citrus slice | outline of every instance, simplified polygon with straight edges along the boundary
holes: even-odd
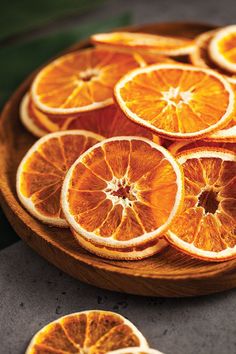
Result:
[[[185,178],[185,189],[184,208],[181,214],[173,222],[167,235],[169,241],[176,247],[191,256],[205,260],[214,261],[222,261],[236,258],[236,236],[235,231],[236,209],[236,154],[230,152],[219,148],[208,148],[204,147],[186,151],[177,156],[178,162],[182,165]]]
[[[236,83],[231,83],[232,88],[234,92],[235,98],[234,110],[232,115],[232,119],[228,124],[227,126],[222,129],[218,130],[206,137],[206,140],[220,142],[235,142],[236,144]]]
[[[209,54],[209,45],[212,39],[217,32],[217,30],[213,30],[208,32],[203,33],[196,38],[195,42],[196,44],[193,51],[190,54],[190,60],[192,64],[200,67],[207,68],[215,70],[221,74],[226,76],[229,82],[236,83],[236,76],[220,67],[212,60]]]
[[[141,53],[145,53],[146,52],[159,54],[161,55],[176,56],[189,54],[194,48],[194,41],[190,39],[186,38],[172,37],[160,35],[144,33],[122,32],[114,32],[110,33],[104,33],[96,34],[91,37],[91,41],[95,44],[103,47],[103,48],[116,50],[123,51],[133,51]]]
[[[209,147],[222,148],[236,153],[236,144],[231,142],[213,142],[202,140],[198,140],[196,141],[178,141],[171,144],[168,148],[169,151],[174,155],[178,154],[184,151],[193,149],[199,147]]]
[[[129,321],[120,315],[112,312],[95,310],[91,311],[87,311],[71,314],[60,318],[50,323],[37,332],[31,341],[27,349],[26,354],[73,353],[83,353],[104,354],[117,349],[128,347],[141,347],[146,350],[148,347],[147,341],[138,329]]]
[[[20,105],[20,118],[22,123],[27,130],[35,136],[37,137],[41,137],[47,134],[48,130],[37,120],[35,118],[34,114],[32,110],[32,107],[30,103],[29,95],[27,93],[23,98]]]
[[[58,132],[46,135],[37,141],[29,150],[18,167],[16,184],[18,197],[26,209],[34,216],[45,223],[56,226],[66,227],[67,225],[61,209],[60,202],[61,189],[64,177],[67,171],[77,158],[90,147],[103,139],[103,137],[88,131],[77,130],[73,131]]]
[[[37,107],[44,112],[55,114],[72,114],[80,112],[89,111],[107,106],[113,103],[113,87],[120,77],[130,70],[140,66],[140,63],[135,59],[135,55],[131,54],[114,53],[114,52],[97,49],[88,49],[72,52],[60,57],[49,64],[40,71],[33,82],[31,91],[33,100]]]
[[[52,115],[44,113],[37,108],[28,93],[26,94],[22,101],[21,108],[21,119],[27,129],[35,135],[40,137],[50,132],[54,132],[62,130],[77,130],[79,129],[91,131],[106,137],[129,135],[142,136],[151,139],[153,138],[153,134],[148,130],[128,119],[118,106],[114,104],[91,112],[86,112],[78,114],[75,116],[66,116]],[[155,137],[155,142],[160,143],[159,137]],[[33,130],[30,128],[33,123]]]
[[[233,26],[228,26],[221,29],[215,34],[210,43],[209,48],[209,52],[212,60],[220,67],[232,73],[236,73],[236,25],[231,25]]]
[[[191,66],[182,64],[160,64],[134,70],[124,76],[115,86],[115,94],[117,102],[125,114],[133,121],[143,126],[151,129],[155,133],[171,139],[199,139],[219,129],[227,124],[232,119],[232,115],[234,108],[234,92],[229,82],[222,76],[211,70]]]
[[[109,352],[108,354],[164,354],[159,351],[154,349],[149,348],[131,347],[129,348],[125,348]]]
[[[92,131],[108,138],[116,136],[127,136],[132,135],[145,137],[151,139],[154,137],[151,131],[133,122],[125,116],[125,115],[117,105],[114,104],[107,107],[91,112],[84,113],[77,117],[66,121],[63,128],[68,129],[84,129]]]
[[[77,233],[71,228],[72,233],[77,241],[83,248],[92,253],[100,257],[109,259],[118,260],[140,260],[151,256],[155,254],[159,253],[166,248],[170,244],[163,238],[157,238],[152,241],[148,241],[145,245],[145,243],[139,246],[128,247],[119,249],[120,248],[109,247],[102,245],[97,244],[93,242],[89,241],[82,236]]]
[[[141,245],[155,239],[163,234],[181,208],[183,196],[183,189],[182,172],[172,155],[164,148],[145,138],[131,137],[115,137],[103,141],[87,151],[72,165],[65,178],[62,191],[62,203],[63,211],[68,222],[74,230],[88,241],[109,247],[118,248]]]

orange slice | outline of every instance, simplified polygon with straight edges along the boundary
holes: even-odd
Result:
[[[40,137],[50,132],[54,132],[62,130],[72,130],[77,129],[88,130],[106,137],[129,135],[142,136],[151,139],[153,138],[153,134],[148,130],[128,119],[118,106],[114,104],[107,107],[90,112],[85,112],[75,116],[64,116],[52,115],[44,113],[37,108],[28,94],[26,94],[22,101],[21,108],[21,119],[26,128],[36,136]],[[160,143],[159,137],[155,137],[155,142]],[[33,129],[31,129],[32,123],[33,125]]]
[[[175,56],[184,55],[188,54],[193,50],[194,46],[194,41],[186,38],[172,37],[160,35],[144,33],[122,32],[114,32],[110,33],[106,33],[96,34],[91,37],[91,41],[95,44],[103,47],[103,48],[130,52],[131,51],[142,53],[148,52],[162,55]]]
[[[175,220],[171,226],[167,236],[169,241],[176,247],[186,253],[200,259],[211,261],[222,261],[236,258],[236,238],[235,231],[236,209],[236,154],[230,152],[219,148],[197,148],[199,149],[188,150],[177,156],[178,162],[182,165],[185,178],[185,191],[184,208],[182,212]]]
[[[92,253],[100,257],[109,259],[118,260],[140,260],[151,256],[155,254],[159,253],[166,248],[170,244],[163,238],[158,238],[147,242],[141,245],[130,247],[125,247],[120,248],[109,247],[92,242],[87,240],[82,236],[77,233],[71,228],[72,233],[77,241],[83,248]]]
[[[172,155],[164,148],[145,138],[131,137],[115,137],[103,141],[83,154],[73,165],[68,172],[63,184],[62,195],[62,207],[66,218],[71,227],[80,235],[90,242],[108,247],[119,248],[141,245],[155,239],[163,234],[181,208],[183,193],[182,172]]]
[[[210,147],[221,148],[229,150],[236,153],[236,144],[234,143],[228,142],[220,142],[222,143],[217,142],[213,142],[201,140],[196,140],[198,141],[179,141],[172,144],[168,147],[168,150],[174,155],[178,154],[184,151],[193,149],[199,147]]]
[[[103,137],[88,131],[77,130],[73,131],[58,132],[46,135],[37,141],[29,150],[18,167],[16,184],[18,197],[26,209],[34,216],[45,223],[56,226],[66,227],[67,225],[62,212],[60,203],[61,189],[64,178],[67,171],[77,158],[93,145],[102,140]]]
[[[198,139],[208,135],[224,126],[232,119],[232,115],[234,108],[234,93],[231,86],[224,77],[211,70],[193,67],[193,66],[181,64],[160,64],[134,70],[123,77],[115,86],[115,94],[117,102],[125,114],[133,121],[141,125],[150,129],[155,133],[171,139]]]
[[[27,349],[26,354],[36,354],[83,353],[104,354],[110,351],[128,347],[140,347],[147,351],[148,345],[146,340],[139,330],[129,321],[120,315],[112,312],[94,310],[92,311],[87,311],[71,314],[60,318],[50,323],[37,332],[31,341]]]
[[[35,136],[37,137],[41,137],[47,134],[48,132],[47,128],[43,125],[37,120],[36,121],[34,113],[32,110],[32,106],[30,103],[29,95],[27,93],[23,98],[20,105],[20,118],[22,123],[27,130]]]
[[[131,348],[125,348],[110,352],[107,354],[164,354],[159,351],[154,349],[149,348],[145,349],[147,348],[133,347],[129,347]]]
[[[235,100],[234,109],[232,116],[232,120],[229,122],[227,126],[222,129],[218,130],[211,134],[207,137],[205,139],[210,141],[223,142],[235,142],[236,144],[236,83],[231,83],[232,88],[235,96]]]
[[[216,33],[210,43],[209,48],[209,52],[212,60],[220,67],[232,73],[236,73],[236,25],[231,25],[233,26],[228,26],[223,28]]]
[[[113,88],[116,82],[127,72],[141,65],[133,54],[125,54],[97,49],[85,49],[87,50],[76,51],[60,57],[49,64],[40,71],[33,82],[31,91],[33,100],[37,107],[42,111],[53,114],[72,114],[82,112],[89,111],[107,106],[113,103]]]
[[[203,33],[196,38],[195,42],[196,44],[193,51],[190,54],[190,60],[192,64],[200,67],[207,68],[215,70],[221,74],[225,75],[230,82],[235,83],[236,83],[236,76],[220,67],[212,60],[209,54],[209,45],[212,39],[217,32],[217,30],[207,32]]]

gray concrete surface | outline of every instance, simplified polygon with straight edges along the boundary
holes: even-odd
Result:
[[[63,315],[74,312],[91,309],[103,309],[117,312],[127,317],[143,332],[151,346],[157,348],[167,354],[236,354],[236,329],[235,324],[236,302],[236,290],[230,291],[212,296],[183,299],[163,299],[133,296],[102,290],[82,283],[68,276],[46,262],[21,241],[0,252],[0,354],[23,354],[26,347],[32,335],[47,323]]]

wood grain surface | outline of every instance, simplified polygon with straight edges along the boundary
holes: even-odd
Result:
[[[17,166],[28,149],[36,140],[21,124],[19,118],[19,104],[23,95],[27,91],[35,73],[33,73],[17,90],[5,106],[1,115],[0,126],[0,192],[0,203],[8,219],[18,235],[38,253],[63,271],[80,280],[99,287],[117,291],[141,295],[173,297],[180,296],[192,296],[213,293],[236,287],[236,260],[220,263],[210,263],[196,260],[177,251],[170,246],[160,254],[141,261],[114,261],[102,259],[83,250],[75,241],[69,230],[65,230],[47,226],[39,222],[26,212],[19,202],[16,193],[15,183]],[[210,25],[190,23],[162,23],[137,27],[132,27],[128,30],[171,35],[182,35],[191,38],[204,31],[212,29]],[[74,46],[70,51],[88,46],[88,40]]]

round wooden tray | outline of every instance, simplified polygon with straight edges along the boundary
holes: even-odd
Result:
[[[18,235],[38,253],[59,268],[72,276],[90,284],[103,288],[123,292],[142,295],[174,297],[179,296],[190,296],[207,294],[217,292],[236,287],[236,260],[220,263],[211,263],[199,261],[182,254],[170,247],[164,250],[161,254],[142,261],[113,261],[102,259],[83,250],[75,241],[68,230],[45,226],[29,215],[20,204],[17,198],[15,186],[16,171],[19,163],[27,150],[35,140],[33,136],[24,129],[19,120],[19,104],[23,95],[28,88],[35,74],[32,74],[17,90],[6,105],[2,113],[0,124],[0,175],[0,199],[1,205],[8,219]],[[179,35],[193,37],[197,34],[213,28],[209,25],[190,23],[163,23],[138,27],[132,27],[128,30],[162,34]],[[69,50],[72,50],[88,46],[88,41],[84,41]]]

